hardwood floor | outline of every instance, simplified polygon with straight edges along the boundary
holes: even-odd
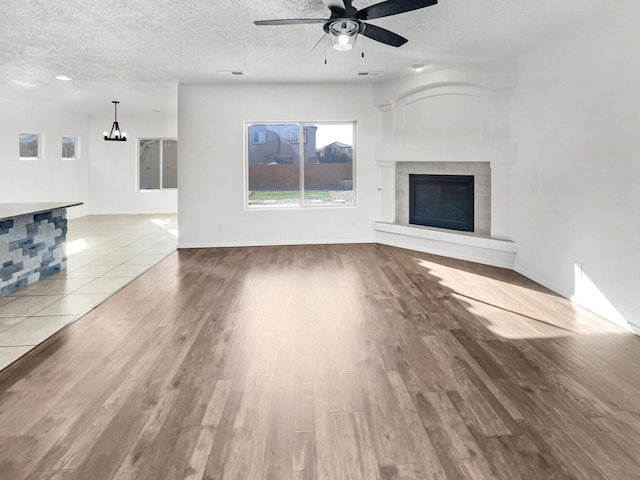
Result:
[[[15,480],[124,479],[317,480],[530,479],[640,479],[640,339],[573,305],[513,272],[380,245],[295,246],[186,250],[176,252],[75,323],[68,326],[0,374],[0,478]]]

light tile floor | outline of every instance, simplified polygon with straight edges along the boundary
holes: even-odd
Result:
[[[156,215],[110,215],[88,216],[68,221],[67,246],[68,265],[66,270],[46,278],[0,299],[0,369],[4,368],[68,324],[75,321],[174,251],[177,244],[177,216],[173,214]]]

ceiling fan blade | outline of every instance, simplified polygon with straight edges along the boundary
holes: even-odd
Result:
[[[369,20],[398,14],[423,8],[437,4],[438,0],[389,0],[369,6],[357,12],[356,17],[361,20]]]
[[[254,21],[254,25],[286,25],[309,24],[325,23],[329,20],[325,19],[277,19],[275,20],[270,20]]]
[[[345,6],[343,0],[323,0],[328,9],[333,13],[340,12],[344,12],[345,10]]]
[[[407,39],[401,36],[383,28],[370,24],[364,24],[365,27],[361,34],[371,39],[391,46],[398,47],[402,46],[403,44],[407,43]]]

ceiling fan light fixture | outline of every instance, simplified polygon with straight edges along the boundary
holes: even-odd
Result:
[[[333,43],[333,49],[340,51],[347,51],[352,49],[355,43],[355,37],[350,37],[346,35],[339,35],[336,42]],[[353,38],[353,42],[349,41]]]
[[[373,24],[366,23],[366,21],[405,13],[431,6],[437,4],[439,0],[385,0],[359,10],[352,5],[353,0],[323,0],[331,12],[330,19],[316,18],[296,18],[253,21],[255,25],[297,25],[322,23],[325,33],[330,36],[333,48],[337,50],[351,50],[355,44],[356,38],[359,33],[374,41],[394,47],[399,47],[407,43],[407,39],[395,33]]]
[[[325,26],[325,30],[330,36],[333,49],[340,51],[346,51],[350,50],[355,46],[356,38],[361,29],[361,23],[354,19],[339,19],[329,23]]]
[[[127,134],[121,131],[117,119],[117,105],[120,101],[112,101],[114,104],[114,121],[111,129],[109,133],[105,131],[103,134],[104,141],[126,141]]]

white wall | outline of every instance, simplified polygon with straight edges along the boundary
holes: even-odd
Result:
[[[91,158],[89,164],[89,184],[90,214],[97,214],[173,213],[177,211],[177,190],[153,191],[138,191],[138,138],[177,138],[176,115],[157,114],[137,116],[127,115],[125,109],[121,107],[118,110],[118,121],[123,131],[127,133],[128,140],[124,142],[104,141],[102,132],[110,130],[114,120],[114,116],[92,116],[90,122],[90,138]],[[179,157],[179,175],[182,168]]]
[[[82,201],[85,205],[68,208],[67,213],[68,219],[86,215],[88,211],[88,185],[87,166],[90,153],[89,140],[88,116],[40,105],[36,106],[25,102],[3,99],[0,102],[0,186],[0,203],[21,203],[63,201]],[[24,161],[19,160],[19,133],[38,133],[42,135],[44,146],[41,159]],[[72,161],[61,159],[61,136],[75,136],[80,138],[80,158]]]
[[[517,270],[594,311],[622,325],[640,327],[640,160],[640,37],[636,26],[640,11],[638,2],[620,2],[612,5],[608,15],[601,17],[591,25],[577,26],[568,39],[551,43],[519,58],[519,84],[512,98],[512,133],[519,150],[519,157],[513,172],[514,179],[512,218],[515,239],[518,245]],[[576,262],[582,263],[582,274],[573,267]]]
[[[373,242],[372,222],[379,217],[379,171],[374,161],[374,149],[381,137],[381,115],[373,106],[371,86],[361,84],[305,85],[269,85],[179,85],[179,130],[179,243],[180,247],[355,242]],[[316,208],[276,210],[245,210],[245,182],[244,121],[352,121],[357,123],[356,138],[356,173],[357,205],[353,207]]]

